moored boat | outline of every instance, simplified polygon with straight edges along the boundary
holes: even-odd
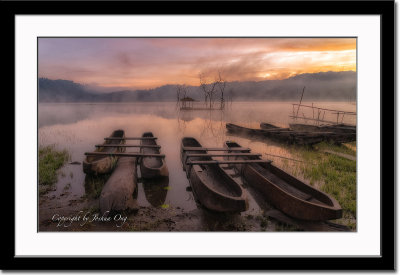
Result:
[[[169,172],[164,158],[150,157],[143,157],[140,162],[141,177],[146,178],[167,177],[169,176]],[[140,152],[146,154],[160,154],[160,149],[157,145],[156,139],[142,139],[140,144],[148,147],[141,147]],[[141,136],[145,138],[150,138],[154,137],[152,132],[146,132]],[[151,148],[150,146],[155,146]]]
[[[303,220],[316,221],[320,221],[338,219],[342,217],[342,209],[337,201],[329,195],[303,182],[275,166],[271,163],[252,163],[250,164],[234,164],[235,168],[240,171],[247,183],[261,193],[265,197],[268,202],[279,210],[291,217]],[[236,149],[241,147],[237,142],[227,141],[223,146],[229,149]],[[256,156],[251,157],[235,156],[230,157],[225,157],[233,160],[238,159],[260,159]]]
[[[261,122],[260,124],[260,128],[263,129],[278,129],[279,127],[269,123]]]
[[[195,147],[202,149],[201,145],[196,139],[189,137],[184,137],[181,142],[181,159],[183,167],[186,172],[195,197],[204,207],[210,210],[218,212],[240,212],[248,209],[248,203],[247,194],[245,190],[229,175],[225,171],[219,164],[190,164],[189,161],[208,161],[214,159],[210,156],[190,157],[188,158],[187,154],[207,154],[207,151],[203,150],[185,150],[184,147]]]
[[[113,168],[113,164],[115,164],[117,160],[117,157],[105,156],[87,156],[83,161],[82,165],[84,173],[89,174],[103,174],[110,173]],[[93,152],[113,153],[120,152],[124,152],[126,148],[112,147],[106,146],[108,147],[99,147]],[[115,130],[110,136],[110,138],[124,138],[125,136],[124,130]],[[124,139],[117,140],[106,140],[102,145],[113,145],[111,144],[119,145],[125,143]]]
[[[313,125],[309,124],[291,123],[293,124],[289,124],[290,129],[294,130],[295,131],[318,132],[325,132],[342,133],[355,134],[356,132],[356,126],[353,126],[340,124],[334,125],[336,124],[328,125]]]

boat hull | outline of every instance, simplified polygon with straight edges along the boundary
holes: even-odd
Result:
[[[339,133],[348,134],[356,134],[356,127],[337,125],[323,125],[319,126],[306,124],[304,124],[293,123],[288,126],[293,130],[297,131],[318,132],[331,132],[341,134]]]
[[[143,157],[140,162],[141,177],[147,179],[162,177],[169,177],[169,172],[164,158],[147,157]],[[156,148],[141,148],[140,151],[141,153],[154,154],[160,154],[160,149]],[[141,140],[141,145],[157,145],[156,140]],[[148,132],[141,135],[144,137],[154,137],[152,133]]]
[[[186,172],[195,197],[204,207],[210,210],[218,212],[241,212],[248,209],[248,204],[247,193],[242,187],[217,164],[209,165],[188,165],[185,163],[186,159],[186,154],[191,153],[205,153],[205,151],[183,151],[183,147],[202,147],[194,138],[183,138],[181,145],[181,159],[183,168]],[[200,157],[196,160],[212,160],[208,157]],[[229,190],[229,192],[220,191],[223,189],[221,188],[216,188],[217,184],[224,187],[223,190]],[[215,175],[215,178],[210,179],[210,175]]]
[[[265,138],[287,143],[291,144],[306,145],[312,145],[324,141],[331,141],[336,143],[340,143],[349,142],[356,140],[356,133],[345,133],[323,132],[295,131],[291,130],[287,128],[269,129],[254,129],[240,126],[235,124],[227,123],[226,127],[229,133],[244,136],[250,138],[259,138],[263,139]]]
[[[119,159],[115,168],[112,174],[105,184],[103,188],[100,196],[99,201],[100,210],[102,214],[107,214],[113,211],[133,210],[137,208],[137,204],[133,197],[134,192],[137,188],[136,158],[128,157],[119,158]]]
[[[263,164],[243,164],[235,165],[236,169],[241,172],[246,182],[263,195],[264,198],[272,205],[287,215],[297,219],[312,221],[320,221],[338,219],[342,217],[342,209],[336,200],[330,196],[299,180],[270,163]],[[232,148],[232,142],[227,142],[223,145],[227,148]],[[233,160],[236,157],[228,157]]]
[[[117,162],[118,158],[116,157],[110,157],[108,156],[104,157],[92,156],[88,156],[82,161],[83,172],[90,175],[90,174],[94,175],[101,174],[107,174],[112,172],[114,164]],[[93,152],[107,152],[111,153],[120,152],[124,152],[125,150],[124,148],[112,147],[99,147]],[[123,138],[125,135],[123,130],[115,130],[109,137],[119,137]],[[102,144],[116,144],[116,145],[125,143],[125,140],[107,140]]]

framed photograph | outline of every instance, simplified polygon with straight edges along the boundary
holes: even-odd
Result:
[[[15,102],[14,133],[14,184],[4,184],[6,200],[2,200],[8,237],[1,261],[1,269],[171,270],[394,270],[394,146],[393,142],[394,92],[394,1],[388,1],[301,1],[289,2],[262,1],[253,3],[197,2],[1,2],[2,22],[7,28],[3,46],[7,61],[6,82]]]

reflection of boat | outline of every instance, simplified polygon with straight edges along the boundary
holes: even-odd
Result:
[[[357,135],[350,133],[335,133],[330,131],[328,132],[317,132],[295,131],[286,128],[270,129],[267,130],[263,129],[254,129],[241,126],[229,123],[227,123],[226,126],[227,130],[231,133],[248,137],[269,138],[278,141],[289,143],[293,143],[303,145],[310,145],[324,141],[324,140],[331,141],[338,143],[354,141]]]
[[[342,218],[342,209],[336,200],[327,194],[320,191],[294,177],[275,166],[270,163],[255,163],[253,164],[235,164],[235,168],[241,172],[247,183],[257,190],[273,205],[278,209],[288,215],[298,219],[318,221],[336,219]],[[223,145],[227,148],[242,148],[238,143],[228,141]],[[250,157],[245,157],[241,156],[237,157],[226,157],[232,159],[261,159],[256,156]],[[246,153],[246,150],[241,151]]]
[[[113,167],[113,163],[115,163],[116,159],[115,157],[105,156],[87,156],[83,161],[82,166],[83,164],[83,169],[84,173],[89,174],[101,174],[110,173]],[[109,152],[107,153],[123,152],[125,148],[111,147],[99,147],[93,152]],[[125,136],[123,130],[116,130],[109,136],[112,138],[122,138]],[[116,144],[116,145],[121,144],[126,142],[123,140],[106,140],[103,144],[105,145]]]
[[[211,210],[219,212],[239,212],[247,210],[248,207],[247,194],[239,184],[229,175],[225,171],[220,165],[216,164],[205,165],[187,164],[187,161],[203,161],[212,160],[212,157],[191,157],[187,159],[187,154],[206,154],[208,151],[194,150],[187,151],[183,147],[195,147],[202,148],[201,144],[194,138],[186,137],[181,140],[181,159],[184,169],[187,173],[194,194],[198,201],[205,207]]]
[[[157,207],[163,205],[165,201],[168,191],[169,181],[169,177],[164,177],[157,179],[153,179],[143,180],[143,185],[145,196],[147,200],[152,206]]]
[[[166,177],[170,176],[169,175],[168,169],[164,158],[150,157],[143,157],[140,163],[141,177],[144,178]],[[140,152],[146,154],[160,154],[160,149],[156,147],[152,148],[146,147],[141,147]],[[152,146],[157,146],[156,139],[146,139],[141,141],[141,145]],[[154,137],[151,132],[147,132],[142,135],[142,137]]]
[[[292,130],[298,131],[315,132],[325,132],[344,133],[356,133],[356,126],[342,124],[332,125],[322,125],[316,126],[318,125],[302,124],[294,123],[289,125]]]

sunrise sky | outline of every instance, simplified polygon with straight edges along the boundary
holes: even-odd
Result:
[[[39,77],[72,80],[83,84],[113,88],[141,89],[158,87],[167,84],[178,84],[199,85],[199,73],[213,77],[219,70],[227,81],[239,81],[277,79],[283,79],[297,74],[333,71],[356,71],[356,38],[198,38],[39,38]]]

